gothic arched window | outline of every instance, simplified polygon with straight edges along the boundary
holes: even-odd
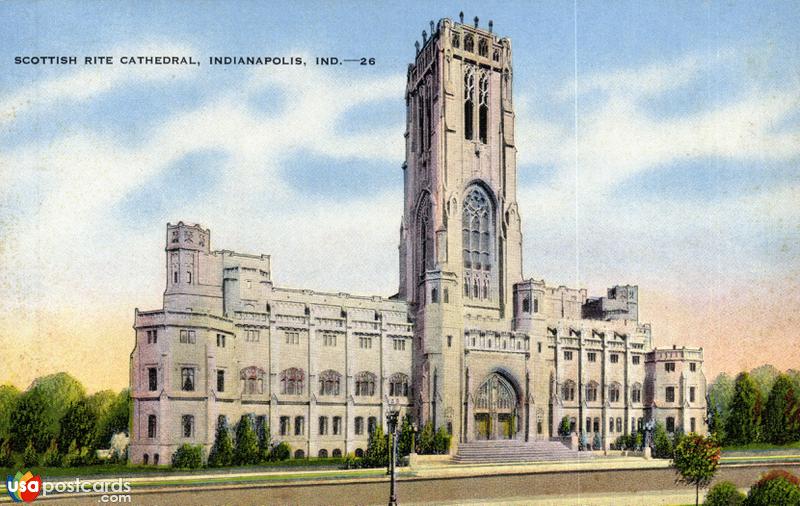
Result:
[[[639,383],[635,383],[632,387],[631,394],[631,401],[635,403],[637,403],[641,402],[642,391],[642,387]]]
[[[479,95],[478,99],[479,105],[479,141],[486,144],[488,137],[488,76],[484,73],[480,76],[479,83]]]
[[[460,47],[460,38],[459,33],[455,32],[452,35],[452,45],[455,49]]]
[[[408,376],[402,373],[394,373],[389,379],[389,395],[395,397],[408,397],[409,393],[409,389],[408,385],[409,381]]]
[[[243,393],[252,395],[255,394],[262,394],[263,392],[264,378],[265,374],[264,370],[255,366],[251,366],[240,370],[240,378],[242,382],[242,389]]]
[[[319,374],[319,395],[339,395],[340,391],[341,376],[338,372],[331,370],[326,370]]]
[[[280,378],[281,390],[281,394],[292,395],[299,395],[304,393],[304,372],[302,369],[294,368],[290,368],[281,372]]]
[[[484,57],[488,57],[488,45],[487,40],[482,38],[479,42],[478,47],[478,53],[479,55]]]
[[[420,202],[417,213],[417,232],[419,235],[419,247],[418,254],[419,276],[424,276],[426,270],[433,268],[433,242],[431,216],[431,206],[430,199],[426,196]]]
[[[474,103],[475,82],[474,69],[471,67],[467,66],[464,75],[464,137],[468,140],[473,140],[473,125]]]
[[[562,400],[567,401],[575,401],[575,384],[572,380],[568,380],[562,384]]]
[[[592,381],[586,386],[586,402],[593,402],[597,401],[598,385],[596,382]]]
[[[474,39],[472,35],[471,34],[467,34],[464,39],[464,50],[471,52],[475,51],[474,50]]]
[[[376,375],[366,371],[362,371],[356,376],[355,389],[355,396],[374,396],[375,394]]]
[[[491,271],[491,227],[492,223],[491,216],[491,203],[485,192],[477,187],[473,187],[468,193],[464,202],[462,221],[464,266],[476,270]]]
[[[619,402],[620,398],[620,385],[617,383],[612,383],[609,387],[609,402]]]
[[[419,92],[417,95],[417,141],[420,154],[424,149],[424,141],[425,137],[424,132],[424,95],[423,88],[420,88]]]

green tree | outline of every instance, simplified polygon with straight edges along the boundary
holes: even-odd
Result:
[[[214,445],[213,445],[208,458],[208,465],[211,467],[220,467],[232,465],[234,454],[234,449],[229,430],[227,424],[219,423],[217,427]]]
[[[0,440],[8,440],[10,436],[11,414],[15,410],[15,406],[20,395],[20,391],[14,386],[9,384],[0,385]]]
[[[243,415],[238,423],[236,431],[236,444],[233,456],[233,463],[236,465],[244,465],[257,464],[259,461],[259,442],[249,415]]]
[[[773,385],[780,373],[778,369],[771,365],[765,364],[751,370],[749,374],[756,386],[760,395],[760,399],[767,399],[770,391]]]
[[[7,467],[13,467],[14,461],[10,442],[7,439],[0,444],[0,468]]]
[[[94,408],[87,399],[81,399],[71,407],[69,409],[62,418],[58,439],[59,446],[63,448],[68,446],[74,440],[79,450],[87,447],[92,447],[95,439],[95,430],[98,418]]]
[[[291,447],[287,443],[282,441],[276,445],[271,448],[269,454],[269,461],[281,461],[288,460],[291,455]]]
[[[724,443],[726,435],[725,429],[730,407],[734,393],[734,379],[725,373],[720,373],[709,387],[708,398],[709,430],[717,435],[718,440]]]
[[[389,451],[387,438],[381,426],[379,424],[372,433],[369,438],[368,447],[363,459],[364,467],[384,467],[388,465]]]
[[[794,435],[792,424],[797,405],[797,401],[791,380],[787,375],[780,374],[774,383],[767,400],[762,418],[762,433],[765,440],[775,444],[784,444],[792,440]]]
[[[706,437],[693,433],[681,438],[674,450],[674,455],[671,464],[680,476],[678,481],[696,488],[696,506],[699,505],[699,490],[708,486],[716,473],[719,463],[721,448],[712,437]]]
[[[398,456],[403,457],[409,455],[412,450],[412,445],[414,441],[413,426],[410,415],[407,414],[403,419],[400,430],[400,434],[398,438]]]
[[[761,404],[759,391],[754,381],[746,371],[738,375],[736,379],[734,393],[726,423],[726,442],[733,444],[748,444],[756,441],[758,437],[760,421],[760,408]]]
[[[257,427],[257,435],[259,443],[259,458],[260,462],[264,462],[269,461],[272,448],[272,440],[270,427],[266,422]]]
[[[132,402],[129,389],[123,389],[114,397],[108,407],[99,416],[98,425],[96,431],[96,437],[95,446],[99,448],[105,448],[109,446],[112,436],[119,433],[130,434],[129,421],[132,410]]]
[[[51,439],[59,435],[61,419],[72,406],[85,396],[85,389],[76,379],[66,373],[58,373],[36,379],[25,392],[20,395],[15,406],[15,410],[11,413],[9,433],[14,449],[20,451],[26,447],[29,442],[33,443],[37,451],[41,452],[45,450]]]
[[[433,424],[429,421],[424,424],[424,425],[420,433],[418,443],[417,441],[418,449],[418,453],[423,454],[432,454],[435,450],[435,434]]]
[[[61,456],[59,452],[58,445],[56,439],[52,439],[50,445],[42,456],[41,461],[41,465],[44,467],[59,467],[61,464]]]
[[[33,442],[29,441],[24,450],[22,456],[22,462],[23,466],[27,468],[32,467],[38,465],[39,461],[39,455],[34,446]]]
[[[666,431],[665,427],[659,421],[655,426],[653,434],[653,456],[657,458],[673,458],[673,443]]]
[[[444,426],[441,426],[435,435],[434,443],[435,453],[438,454],[447,454],[449,451],[451,439],[451,435],[447,431]]]

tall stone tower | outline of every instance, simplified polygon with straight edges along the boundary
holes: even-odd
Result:
[[[408,300],[415,323],[413,366],[414,401],[419,422],[432,421],[437,428],[444,426],[461,440],[468,372],[465,364],[464,335],[472,326],[487,324],[494,330],[512,331],[513,285],[522,280],[520,223],[516,197],[516,156],[512,92],[512,57],[510,40],[493,34],[491,21],[487,30],[480,27],[476,17],[473,27],[446,19],[430,26],[430,34],[423,32],[414,63],[408,67],[406,96],[407,118],[404,176],[404,215],[400,236],[400,297]]]

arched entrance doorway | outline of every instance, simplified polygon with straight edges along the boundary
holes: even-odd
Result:
[[[474,413],[475,438],[479,440],[496,439],[513,439],[519,429],[518,404],[518,397],[514,388],[507,379],[497,373],[491,373],[479,387],[475,396]]]

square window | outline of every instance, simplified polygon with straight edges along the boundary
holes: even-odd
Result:
[[[694,362],[692,362],[688,365],[690,365],[690,371],[692,372],[696,372],[697,364]]]
[[[619,362],[619,355],[617,354],[610,354],[610,356],[609,358],[611,363],[615,364]]]
[[[596,362],[596,358],[597,356],[596,352],[588,352],[587,354],[587,358],[589,362]]]
[[[573,352],[571,351],[565,350],[564,353],[564,360],[572,360],[573,358]]]
[[[667,362],[663,365],[665,365],[665,371],[668,372],[674,372],[675,370],[675,363],[673,362]]]
[[[638,355],[633,355],[632,358],[632,364],[635,365],[639,365],[640,363],[640,358],[642,358]]]

